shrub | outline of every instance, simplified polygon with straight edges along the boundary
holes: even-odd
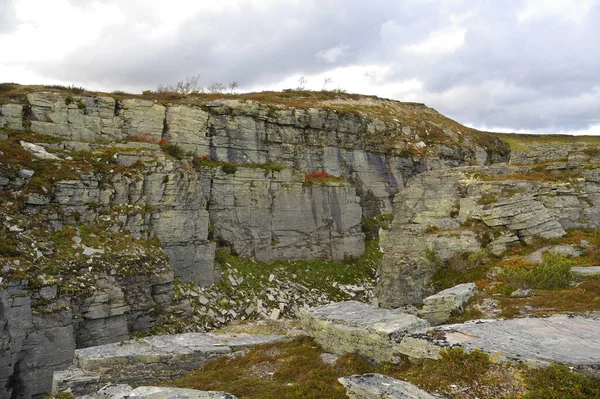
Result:
[[[161,148],[163,152],[179,160],[183,158],[184,154],[183,150],[176,144],[170,144],[166,143],[168,144],[161,144]]]
[[[224,173],[228,174],[232,174],[236,173],[237,169],[237,167],[235,164],[231,163],[227,163],[223,165],[222,166],[221,168]]]
[[[525,374],[525,380],[528,391],[529,391],[525,398],[530,399],[549,399],[570,398],[579,399],[600,397],[600,379],[590,376],[585,376],[571,371],[568,367],[563,365],[554,364],[545,368],[528,370]]]
[[[559,289],[568,287],[573,277],[571,270],[571,262],[562,255],[549,252],[545,254],[544,261],[540,264],[529,268],[523,267],[514,269],[509,268],[504,269],[502,277],[505,282],[516,287],[522,287],[526,286],[531,288],[552,290],[550,289]]]

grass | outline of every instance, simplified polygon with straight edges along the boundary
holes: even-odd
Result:
[[[296,398],[311,399],[342,399],[347,398],[344,387],[336,381],[342,376],[371,371],[372,367],[367,361],[353,354],[340,358],[333,367],[322,362],[320,358],[322,351],[319,345],[309,338],[302,337],[288,342],[263,345],[250,349],[247,354],[237,357],[221,357],[208,363],[199,370],[189,373],[185,378],[161,383],[161,385],[204,390],[223,391],[230,393],[241,399],[292,399]]]
[[[275,117],[281,106],[298,109],[319,108],[329,114],[335,114],[350,118],[360,118],[367,131],[369,121],[377,119],[386,123],[389,128],[384,133],[366,132],[364,139],[373,149],[383,153],[408,150],[410,146],[399,149],[390,147],[390,143],[404,142],[406,138],[402,137],[401,128],[410,128],[413,134],[418,134],[421,139],[429,145],[434,143],[455,144],[468,140],[485,148],[489,151],[504,156],[508,155],[508,145],[499,140],[497,136],[467,127],[440,114],[436,111],[420,103],[402,102],[370,96],[331,91],[286,90],[281,92],[265,91],[261,92],[232,94],[224,93],[201,93],[186,95],[171,93],[146,92],[145,94],[111,93],[110,96],[119,100],[135,98],[149,100],[164,104],[173,103],[202,106],[207,102],[223,99],[233,99],[259,102],[269,109],[269,117]],[[106,95],[106,93],[87,91],[80,87],[50,86],[26,86],[10,83],[0,84],[0,104],[13,102],[25,104],[27,93],[49,91],[64,93],[72,98],[74,94],[91,96]],[[447,134],[448,129],[454,134]]]
[[[335,282],[342,285],[355,284],[365,280],[374,281],[376,271],[383,254],[379,249],[378,240],[371,240],[366,242],[365,253],[359,259],[340,261],[324,259],[304,260],[283,260],[270,263],[257,262],[251,259],[240,258],[232,255],[226,247],[218,248],[215,258],[215,265],[224,271],[235,269],[245,279],[242,287],[236,288],[229,287],[225,278],[218,284],[222,284],[221,289],[225,294],[233,289],[250,289],[256,291],[261,290],[268,286],[268,279],[271,274],[284,281],[292,280],[306,287],[328,295],[331,300],[336,301],[348,299],[345,294],[331,284]]]
[[[412,363],[387,364],[375,365],[354,354],[347,354],[340,357],[332,364],[326,364],[320,358],[323,349],[309,337],[299,337],[288,342],[260,345],[249,350],[243,355],[232,357],[225,356],[208,362],[200,369],[189,373],[186,377],[173,381],[162,381],[159,385],[205,390],[226,391],[242,399],[276,399],[347,398],[344,387],[336,381],[339,377],[374,372],[409,381],[428,391],[442,394],[453,399],[538,398],[586,398],[597,397],[600,393],[600,380],[594,377],[581,375],[571,371],[566,366],[556,365],[538,369],[530,369],[523,365],[497,362],[496,358],[476,350],[469,353],[460,348],[442,350],[440,360],[419,360]]]

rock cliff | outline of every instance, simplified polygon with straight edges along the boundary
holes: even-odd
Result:
[[[0,316],[3,334],[0,340],[0,384],[2,395],[17,398],[41,397],[48,393],[51,373],[70,364],[75,348],[117,342],[137,331],[147,331],[161,315],[172,311],[173,278],[205,286],[218,280],[220,272],[214,268],[215,248],[228,246],[235,255],[267,262],[284,259],[345,259],[359,257],[366,247],[362,221],[392,210],[392,202],[409,178],[427,171],[507,161],[509,147],[492,135],[467,128],[422,105],[353,95],[301,92],[256,94],[236,96],[161,97],[95,93],[5,84],[0,85],[0,193],[2,226]]]

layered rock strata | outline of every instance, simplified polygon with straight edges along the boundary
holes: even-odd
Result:
[[[390,230],[384,233],[380,243],[385,254],[380,271],[379,296],[382,306],[395,307],[410,303],[417,303],[430,294],[428,282],[445,260],[457,255],[485,250],[500,257],[510,246],[526,244],[538,238],[554,238],[564,236],[566,228],[600,228],[600,169],[594,164],[577,164],[551,163],[542,166],[534,165],[528,166],[495,165],[487,167],[469,167],[427,172],[414,177],[395,202],[395,217]]]

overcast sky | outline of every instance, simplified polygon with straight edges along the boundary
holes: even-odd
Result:
[[[306,88],[320,90],[326,77],[332,80],[327,87],[407,101],[423,102],[460,122],[477,128],[520,132],[600,134],[600,0],[189,0],[0,0],[0,80],[25,84],[73,84],[94,90],[139,92],[182,80],[189,76],[200,75],[204,84],[237,81],[243,91],[279,90],[298,86],[299,77],[306,77]]]

